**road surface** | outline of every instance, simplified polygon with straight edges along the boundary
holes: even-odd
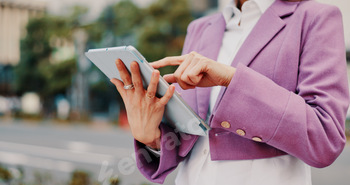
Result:
[[[54,124],[48,121],[38,122],[14,121],[8,121],[0,119],[0,163],[10,168],[16,174],[18,165],[24,168],[25,174],[25,182],[33,184],[39,177],[44,178],[44,184],[68,184],[72,171],[79,169],[89,172],[94,182],[98,183],[102,185],[111,177],[118,176],[121,180],[121,185],[132,185],[151,184],[137,170],[134,159],[133,142],[131,134],[127,131],[102,123],[98,123],[88,126],[79,125],[71,126],[64,124]],[[350,185],[350,147],[349,143],[342,154],[332,166],[322,169],[312,169],[313,179],[313,185]],[[176,176],[176,172],[168,177],[165,183],[167,185],[172,185]]]

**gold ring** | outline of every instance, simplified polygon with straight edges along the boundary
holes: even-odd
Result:
[[[152,99],[156,96],[153,95],[150,95],[147,93],[146,92],[146,96],[148,99]]]

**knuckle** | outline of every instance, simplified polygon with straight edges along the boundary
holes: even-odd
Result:
[[[191,50],[190,55],[194,55],[192,56],[197,55],[197,52],[193,51],[192,51]]]
[[[157,112],[163,109],[165,105],[166,105],[164,101],[159,101],[159,103],[157,104],[155,104],[154,108],[155,112]]]
[[[185,84],[183,84],[181,85],[182,89],[186,90],[189,89],[189,86]]]
[[[180,74],[177,70],[174,74],[174,76],[177,82],[181,77]]]
[[[200,57],[199,60],[200,63],[207,64],[208,62],[209,61],[205,58],[203,57]]]
[[[161,60],[159,61],[166,61],[166,62],[171,60],[171,58],[170,57],[166,57]]]
[[[197,80],[197,76],[193,75],[189,75],[189,77],[188,78],[191,83],[196,84]]]
[[[154,96],[156,92],[153,90],[148,90],[146,94],[148,96]]]
[[[143,86],[142,82],[138,81],[136,81],[132,84],[136,87],[142,87]]]
[[[188,75],[184,74],[179,78],[183,81],[187,81],[188,77]]]
[[[187,77],[191,79],[196,77],[197,75],[193,73],[189,73],[188,75],[187,73]]]
[[[185,90],[187,89],[185,84],[183,83],[179,83],[180,87]]]

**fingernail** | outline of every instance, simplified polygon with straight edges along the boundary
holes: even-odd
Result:
[[[116,61],[116,65],[117,63],[119,66],[120,62],[120,59],[117,59]]]

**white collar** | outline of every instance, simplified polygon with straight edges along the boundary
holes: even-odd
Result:
[[[231,0],[225,7],[222,12],[225,19],[226,23],[232,18],[232,14],[237,15],[241,13],[241,12],[236,6],[236,2],[235,0]],[[247,0],[250,1],[254,1],[256,3],[260,10],[262,14],[273,4],[275,0]]]
[[[262,13],[263,13],[273,4],[275,0],[252,0],[250,1],[255,1]]]
[[[233,15],[237,15],[242,13],[240,11],[236,6],[235,0],[231,0],[225,7],[222,12],[225,19],[226,23],[228,23],[230,19],[231,19]]]

